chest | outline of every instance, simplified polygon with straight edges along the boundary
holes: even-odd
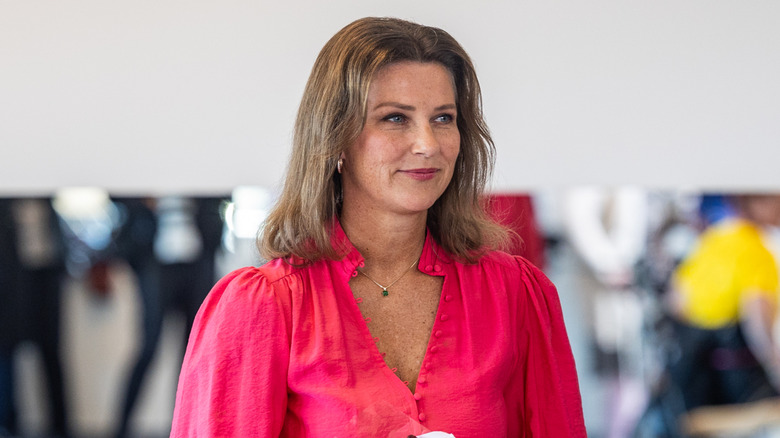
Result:
[[[293,323],[294,340],[288,377],[290,418],[307,418],[304,412],[323,412],[316,424],[300,424],[301,430],[323,432],[312,436],[341,436],[346,425],[356,425],[354,436],[389,436],[376,431],[402,430],[409,425],[421,425],[432,430],[446,430],[460,436],[506,435],[504,391],[517,363],[513,350],[520,343],[512,336],[515,320],[500,293],[486,293],[483,298],[477,298],[477,289],[456,272],[438,276],[416,272],[388,289],[388,295],[383,297],[381,288],[357,275],[331,293],[319,293],[315,304],[302,306]],[[407,434],[418,434],[423,432],[409,429]]]
[[[420,369],[431,337],[441,295],[444,278],[425,275],[419,272],[415,272],[401,280],[385,295],[382,289],[369,280],[360,276],[353,279],[349,284],[354,295],[360,301],[358,306],[379,351],[388,367],[413,391],[415,387]]]

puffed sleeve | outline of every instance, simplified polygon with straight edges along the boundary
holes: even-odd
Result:
[[[507,402],[513,406],[518,415],[517,432],[514,436],[533,437],[586,437],[578,380],[574,361],[564,323],[559,299],[555,287],[543,273],[522,258],[517,258],[521,268],[521,281],[525,291],[519,298],[519,342],[518,365],[509,387]]]
[[[272,283],[256,268],[244,268],[228,275],[215,286],[201,307],[193,325],[178,384],[171,437],[279,437],[286,411],[287,375],[289,357],[290,317],[289,292],[276,282]]]

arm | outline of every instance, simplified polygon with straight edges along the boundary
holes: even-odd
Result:
[[[216,285],[200,309],[193,326],[178,385],[171,437],[217,436],[222,437],[278,437],[284,421],[287,399],[287,370],[289,358],[289,293],[277,293],[258,269],[247,268],[230,274]]]
[[[774,300],[769,299],[767,295],[762,293],[749,293],[742,299],[742,307],[741,324],[746,340],[751,351],[763,367],[774,387],[780,391],[780,349],[775,341],[773,330],[776,312],[776,304]]]
[[[538,437],[582,437],[586,436],[576,368],[565,327],[559,298],[555,287],[545,275],[535,267],[520,260],[523,271],[522,278],[527,294],[520,302],[519,329],[520,355],[516,372],[505,395],[510,409],[514,409],[519,419],[519,428],[515,436]]]

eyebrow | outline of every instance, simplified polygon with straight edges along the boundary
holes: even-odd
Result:
[[[411,105],[408,105],[397,102],[383,102],[376,105],[373,109],[374,110],[384,107],[392,107],[408,111],[413,111],[417,108]],[[456,105],[454,104],[447,104],[434,108],[435,111],[439,111],[453,109],[457,109]]]

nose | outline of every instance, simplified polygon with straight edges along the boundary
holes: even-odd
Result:
[[[416,155],[422,155],[426,157],[432,156],[439,150],[439,141],[434,131],[433,127],[428,124],[421,124],[414,131],[414,136],[412,144],[412,152]]]

